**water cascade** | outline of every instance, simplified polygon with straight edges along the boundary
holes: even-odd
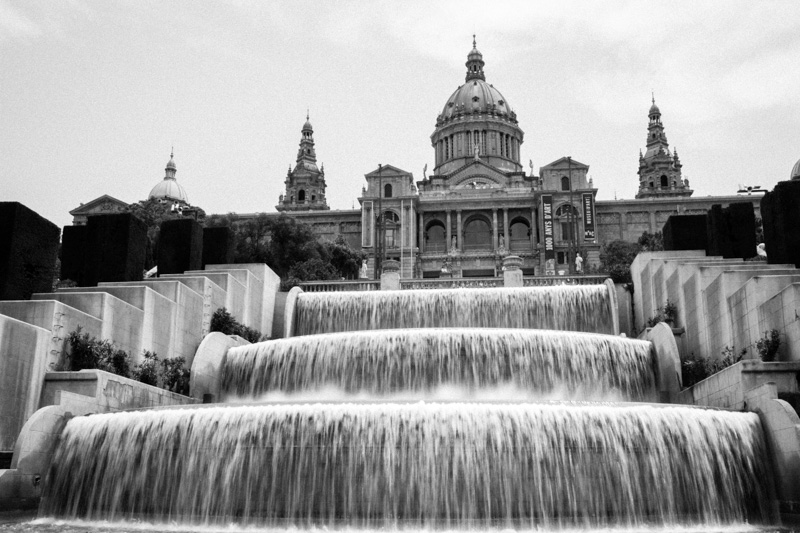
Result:
[[[512,329],[452,329],[389,330],[313,335],[247,345],[229,350],[223,368],[223,388],[231,395],[256,397],[269,392],[318,391],[327,387],[339,388],[348,393],[365,393],[380,395],[403,392],[427,391],[450,385],[474,390],[508,384],[524,393],[547,395],[557,392],[571,398],[601,398],[615,392],[622,399],[633,400],[653,399],[655,394],[651,343],[606,335],[555,331]]]
[[[542,329],[604,333],[612,333],[608,288],[604,285],[564,285],[552,287],[542,287],[483,289],[450,289],[361,292],[305,293],[298,295],[296,312],[295,335],[387,329],[465,327]]]
[[[77,518],[244,525],[402,528],[427,527],[465,528],[496,527],[574,528],[728,524],[747,520],[764,523],[771,519],[770,476],[763,431],[757,414],[633,403],[544,402],[541,396],[572,400],[583,394],[638,400],[654,397],[655,363],[650,343],[607,335],[613,328],[607,286],[563,286],[548,288],[405,291],[300,294],[296,303],[296,337],[230,349],[222,364],[222,381],[233,402],[271,392],[307,394],[314,402],[298,400],[128,412],[77,417],[67,422],[45,483],[42,514]],[[430,390],[443,386],[462,387],[471,401],[422,401]],[[488,391],[503,384],[528,393],[523,400],[482,401]],[[330,394],[331,387],[359,398],[358,403]]]
[[[107,414],[72,419],[66,427],[47,491],[45,513],[115,520],[155,516],[170,521],[224,522],[235,516],[243,523],[310,525],[315,524],[372,526],[443,524],[452,527],[498,525],[583,525],[676,523],[689,517],[706,522],[765,518],[768,506],[764,441],[756,414],[719,412],[680,407],[594,405],[417,403],[259,405]]]

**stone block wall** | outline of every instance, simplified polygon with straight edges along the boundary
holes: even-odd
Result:
[[[129,213],[89,216],[86,227],[85,257],[84,270],[85,278],[76,281],[82,286],[95,286],[102,281],[132,281],[142,279],[145,263],[147,240],[147,225],[137,217]]]
[[[759,307],[759,331],[763,332],[775,329],[781,333],[782,346],[779,352],[779,359],[787,361],[800,361],[800,283],[793,283],[785,286],[782,290]]]
[[[761,212],[765,243],[768,256],[768,262],[772,264],[785,263],[790,263],[800,268],[800,181],[784,181],[777,184],[772,191],[765,194],[761,201]]]
[[[57,226],[18,202],[0,202],[0,300],[28,300],[33,293],[51,290],[56,274],[56,262],[58,251],[60,231]]]
[[[233,230],[229,227],[205,227],[203,231],[202,264],[202,269],[209,265],[230,264],[234,262],[235,241]]]
[[[664,249],[669,251],[680,250],[705,250],[707,244],[706,223],[706,215],[676,215],[670,216],[663,228]]]
[[[166,274],[176,274],[191,270],[199,270],[202,266],[203,230],[197,221],[188,218],[180,219],[166,220],[161,224],[158,244],[157,261],[159,276]]]

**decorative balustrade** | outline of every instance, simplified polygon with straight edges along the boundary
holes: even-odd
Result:
[[[457,288],[484,288],[503,287],[504,283],[503,278],[431,278],[427,279],[413,279],[401,280],[401,289],[407,290]]]
[[[492,278],[439,278],[417,279],[402,279],[400,282],[402,290],[442,289],[449,288],[483,288],[504,287],[504,280],[501,276]],[[303,282],[299,285],[303,291],[310,292],[376,291],[380,289],[380,280],[354,280],[352,281],[315,281]],[[572,276],[527,276],[523,278],[523,287],[563,285],[595,285],[604,283],[607,276],[601,275],[576,275]]]
[[[562,276],[549,276],[523,277],[523,286],[528,287],[536,286],[569,285],[596,285],[604,283],[608,276],[604,275],[582,275]]]
[[[347,280],[339,281],[331,280],[329,281],[309,281],[300,283],[301,289],[306,292],[333,292],[356,291],[371,291],[380,290],[380,280]]]

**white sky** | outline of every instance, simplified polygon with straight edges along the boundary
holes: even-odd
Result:
[[[424,164],[433,169],[434,154],[429,142],[437,116],[450,94],[464,81],[466,57],[475,32],[488,79],[515,109],[525,136],[521,161],[533,160],[535,169],[566,155],[588,165],[601,199],[632,198],[636,193],[639,149],[644,148],[651,89],[655,94],[671,147],[676,147],[696,196],[734,193],[740,184],[770,187],[787,178],[800,153],[800,1],[661,1],[448,2],[156,1],[0,1],[0,201],[18,200],[60,226],[72,223],[68,211],[105,193],[127,202],[141,201],[162,177],[173,144],[179,182],[187,189],[191,203],[211,213],[274,211],[288,167],[294,163],[307,107],[313,124],[318,161],[325,164],[329,204],[334,209],[357,207],[364,175],[383,162],[410,171],[420,181]]]

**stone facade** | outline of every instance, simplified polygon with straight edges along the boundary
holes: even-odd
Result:
[[[617,239],[636,242],[643,232],[660,232],[670,216],[704,214],[715,204],[726,206],[734,202],[751,201],[758,218],[760,196],[735,196],[692,198],[688,182],[682,178],[680,160],[674,150],[670,151],[658,107],[654,103],[649,112],[647,152],[639,157],[639,191],[635,200],[595,201],[597,190],[588,176],[589,166],[566,156],[538,169],[526,172],[520,161],[520,148],[525,136],[507,99],[486,80],[483,57],[474,43],[466,61],[466,80],[451,94],[437,118],[431,140],[436,162],[431,175],[424,168],[422,180],[415,181],[413,174],[394,165],[383,165],[365,174],[366,184],[358,198],[360,210],[323,210],[306,196],[304,203],[298,203],[299,186],[310,190],[311,182],[298,174],[309,162],[315,167],[311,126],[305,123],[297,167],[288,173],[285,193],[279,198],[278,210],[312,226],[319,237],[332,241],[340,236],[350,245],[361,249],[367,256],[369,278],[380,279],[380,259],[399,261],[401,278],[439,278],[443,274],[458,277],[501,277],[503,256],[511,254],[521,257],[524,275],[565,274],[576,273],[575,258],[580,253],[585,271],[598,266],[601,244]],[[316,177],[324,183],[323,172]]]

